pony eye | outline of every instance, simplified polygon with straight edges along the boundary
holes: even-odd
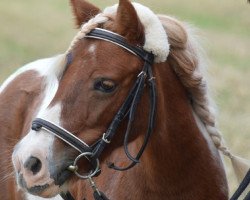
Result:
[[[100,92],[110,93],[114,91],[116,87],[116,85],[112,80],[106,79],[99,79],[101,80],[97,80],[95,83],[94,88],[96,90],[102,91]]]

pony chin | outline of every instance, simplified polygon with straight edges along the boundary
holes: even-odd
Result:
[[[60,187],[54,184],[50,186],[48,187],[50,188],[48,188],[44,191],[39,194],[39,196],[45,198],[49,198],[54,197],[60,193]]]
[[[36,193],[35,193],[28,191],[27,195],[29,196],[33,196],[34,199],[37,199],[38,196],[44,198],[51,198],[55,197],[59,194],[64,191],[66,191],[66,184],[65,184],[62,186],[55,185],[54,183],[50,185],[44,190],[40,192]],[[30,199],[29,197],[28,199]]]

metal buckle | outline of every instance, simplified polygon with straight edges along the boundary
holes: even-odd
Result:
[[[145,71],[141,71],[138,75],[137,77],[139,77],[143,75],[145,78],[146,76],[147,75]]]
[[[89,156],[91,156],[94,154],[90,152],[85,152],[76,157],[75,161],[74,161],[73,165],[69,166],[68,169],[69,170],[75,173],[75,175],[82,179],[88,179],[94,176],[99,172],[100,168],[100,164],[98,159],[95,159],[96,165],[96,167],[94,171],[92,170],[88,173],[84,174],[80,174],[77,172],[79,168],[78,169],[77,163],[80,159],[80,158],[84,157],[89,161],[90,161]]]
[[[106,136],[106,133],[104,133],[102,139],[105,143],[109,144],[111,141],[112,140],[107,140],[105,136]]]
[[[149,82],[155,80],[157,78],[155,77],[150,77],[152,78],[148,79]]]

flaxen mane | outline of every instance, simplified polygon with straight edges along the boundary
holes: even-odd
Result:
[[[193,35],[192,30],[188,25],[182,23],[175,19],[171,17],[160,15],[159,17],[163,23],[163,25],[167,33],[169,41],[171,48],[170,53],[168,59],[171,65],[189,94],[191,103],[194,111],[203,123],[206,130],[218,150],[231,159],[235,172],[239,181],[242,180],[245,175],[249,169],[249,163],[247,160],[234,156],[230,151],[226,145],[225,145],[221,134],[217,127],[216,119],[214,109],[212,104],[210,98],[208,90],[208,85],[205,77],[203,73],[205,65],[201,47],[199,45],[197,42],[197,38]]]

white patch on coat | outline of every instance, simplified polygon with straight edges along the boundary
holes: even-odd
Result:
[[[45,80],[44,84],[45,88],[44,94],[44,98],[38,112],[37,116],[33,117],[40,117],[47,120],[51,121],[56,124],[60,123],[59,122],[61,111],[61,106],[58,104],[52,108],[48,108],[48,107],[55,95],[58,89],[59,81],[58,77],[60,73],[61,69],[57,69],[58,64],[62,59],[62,55],[52,58],[39,60],[29,64],[20,69],[16,74],[19,74],[27,70],[34,70],[38,72]],[[51,148],[53,144],[54,139],[54,135],[42,130],[38,132],[32,130],[19,142],[17,151],[19,159],[21,159],[21,162],[25,162],[29,157],[34,149],[37,151],[48,151],[43,153],[48,155],[52,155],[52,151]]]
[[[162,24],[159,19],[149,8],[142,5],[138,3],[132,3],[142,24],[143,24],[145,32],[145,43],[143,47],[143,49],[149,52],[152,52],[155,56],[155,61],[156,63],[165,62],[169,54],[170,49],[170,45],[168,41],[168,37],[164,29]],[[114,14],[117,12],[118,4],[114,5],[114,6],[106,8],[103,12],[106,14]]]
[[[91,44],[88,50],[89,53],[94,54],[95,54],[96,49],[96,45],[95,44]]]
[[[61,71],[60,64],[57,62],[62,62],[62,58],[64,58],[64,55],[60,55],[55,57],[43,59],[38,60],[28,64],[19,69],[4,82],[0,89],[0,92],[4,90],[5,87],[9,84],[19,75],[27,71],[32,70],[37,71],[42,78],[43,76],[45,80],[44,83],[45,89],[44,94],[44,98],[41,105],[37,116],[45,119],[51,121],[56,124],[59,124],[59,122],[61,111],[61,106],[58,104],[53,107],[48,109],[48,107],[55,95],[58,89],[59,83],[59,78]],[[39,142],[41,147],[47,149],[44,145],[49,146],[53,141],[54,136],[50,134],[46,133],[42,134],[37,134],[33,131],[30,131],[21,141],[18,147],[22,146],[21,150],[28,147],[31,149],[34,147],[29,147],[31,145],[35,147],[39,147]],[[49,142],[47,145],[45,141]],[[28,153],[23,153],[26,154]]]
[[[17,156],[20,163],[23,165],[27,159],[31,156],[35,156],[42,153],[45,157],[52,158],[53,154],[52,148],[55,137],[54,135],[44,130],[36,131],[30,130],[30,131],[20,142],[17,149],[13,154],[15,160],[16,155]],[[40,110],[37,116],[38,117],[45,119],[52,122],[56,124],[60,123],[61,106],[62,105],[58,104],[50,109]]]
[[[48,108],[44,110],[41,109],[38,114],[37,117],[44,119],[53,123],[57,125],[60,125],[61,108],[61,104],[59,103],[54,106],[50,108]]]
[[[40,76],[44,78],[44,98],[39,109],[38,110],[37,115],[33,118],[40,117],[50,121],[56,124],[60,124],[61,107],[60,103],[52,107],[48,107],[55,95],[58,89],[59,83],[59,77],[62,70],[58,68],[62,66],[60,63],[62,62],[62,56],[58,56],[53,58],[39,60],[29,64],[22,68],[8,80],[4,83],[6,85],[11,82],[14,78],[16,76],[27,70],[33,70],[39,72]],[[32,156],[38,157],[43,163],[42,168],[40,171],[44,173],[44,177],[38,180],[37,184],[42,185],[49,183],[53,181],[50,177],[48,169],[48,162],[53,156],[53,149],[52,149],[55,137],[54,135],[48,132],[43,130],[37,131],[30,130],[28,134],[19,142],[14,151],[12,157],[14,163],[17,171],[23,168],[25,162]],[[33,177],[28,178],[30,179],[25,179],[28,187],[32,186],[33,182]]]
[[[37,71],[41,76],[45,76],[49,77],[54,76],[52,77],[59,76],[62,72],[62,71],[59,65],[57,65],[57,63],[62,61],[62,59],[63,55],[59,55],[51,58],[40,59],[33,62],[27,64],[20,68],[14,73],[1,85],[0,89],[0,93],[18,76],[23,73],[27,71],[32,70]]]

